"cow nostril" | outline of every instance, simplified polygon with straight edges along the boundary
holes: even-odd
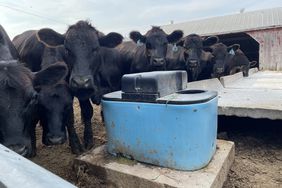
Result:
[[[79,83],[78,79],[72,78],[71,81],[71,86],[75,87],[79,87],[80,83],[79,85],[80,81]]]
[[[221,73],[224,72],[224,69],[222,68],[217,68],[216,72],[217,70],[217,73]]]
[[[86,83],[90,82],[90,78],[85,78],[84,81]]]
[[[65,142],[65,138],[62,136],[52,136],[48,138],[49,142],[53,145],[63,144]]]
[[[76,88],[87,89],[91,88],[93,84],[92,83],[92,77],[90,76],[76,76],[72,78],[71,79],[70,84],[72,88]]]
[[[89,88],[91,85],[91,79],[90,78],[86,78],[85,80],[84,78],[84,86],[85,88]]]

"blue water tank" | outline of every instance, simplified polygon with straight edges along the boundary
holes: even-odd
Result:
[[[168,81],[159,81],[166,77],[165,73],[153,72],[146,75],[143,73],[132,75],[123,79],[128,85],[123,87],[126,92],[120,91],[107,94],[103,96],[102,104],[108,140],[107,147],[108,152],[115,155],[120,154],[135,160],[160,166],[181,170],[197,170],[207,165],[215,152],[216,148],[217,120],[217,93],[213,91],[182,89],[187,86],[181,83],[188,77],[183,76],[184,73],[180,71],[165,71],[169,75],[179,75]],[[159,93],[159,89],[155,89],[139,86],[137,90],[130,86],[131,80],[134,86],[138,82],[149,86],[151,82],[154,82],[155,86],[164,89],[159,85],[166,84],[170,85],[178,84],[178,88],[173,85],[174,89],[168,89]],[[137,77],[145,80],[135,82]],[[151,92],[146,93],[146,88]]]

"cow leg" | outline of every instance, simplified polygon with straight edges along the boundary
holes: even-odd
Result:
[[[243,75],[244,77],[248,77],[249,75],[249,68],[251,67],[247,66],[241,66],[241,71],[242,69]]]
[[[102,122],[104,122],[104,118],[103,109],[101,105],[100,115],[101,115]],[[103,123],[103,125],[104,125],[104,124]]]
[[[32,152],[30,157],[35,157],[36,155],[36,130],[35,129],[36,125],[34,125],[31,131],[31,142]]]
[[[66,118],[66,123],[69,139],[69,144],[71,148],[72,153],[76,154],[80,154],[84,151],[83,150],[82,146],[80,142],[77,134],[74,127],[74,118],[73,107],[72,107],[67,117]]]
[[[33,114],[32,118],[27,121],[31,121],[28,124],[30,123],[31,124],[30,129],[31,143],[31,147],[32,151],[30,157],[35,157],[36,155],[36,127],[39,122],[38,114],[33,111],[32,114]]]
[[[93,115],[93,109],[89,99],[85,100],[82,100],[84,101],[79,100],[81,110],[81,114],[84,124],[85,128],[84,129],[84,148],[88,150],[92,148],[94,144],[93,137],[93,133],[91,123],[91,119]]]
[[[101,92],[100,94],[96,94],[96,96],[92,96],[91,99],[92,102],[97,105],[100,105],[102,96],[103,95],[107,93],[109,93],[112,91],[108,88],[100,88],[100,92]],[[103,122],[104,122],[104,118],[102,105],[101,108],[100,115]]]

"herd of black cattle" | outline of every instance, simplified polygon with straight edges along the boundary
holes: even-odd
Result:
[[[0,143],[26,157],[33,157],[36,153],[36,147],[35,128],[39,121],[43,130],[42,142],[46,145],[63,144],[68,137],[72,153],[78,154],[93,147],[93,136],[91,124],[93,110],[90,100],[95,104],[100,104],[102,95],[113,91],[120,90],[121,78],[123,74],[161,70],[186,70],[188,74],[188,81],[192,81],[211,78],[215,78],[241,71],[247,77],[249,69],[255,62],[251,63],[240,49],[238,43],[228,47],[218,41],[218,37],[211,36],[204,39],[194,33],[183,38],[183,31],[177,30],[168,35],[160,27],[153,27],[144,36],[136,31],[130,32],[130,37],[134,42],[128,41],[123,43],[123,38],[120,34],[113,32],[106,35],[98,31],[86,21],[80,21],[69,27],[65,34],[60,34],[51,29],[29,30],[17,36],[11,41],[2,26],[0,24]],[[85,125],[83,146],[80,142],[74,127],[73,100],[74,96],[78,98],[81,110],[81,116]]]

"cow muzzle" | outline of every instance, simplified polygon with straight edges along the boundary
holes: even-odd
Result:
[[[28,147],[24,145],[20,144],[14,144],[16,145],[11,145],[7,147],[20,155],[25,156],[23,157],[27,157],[28,153]]]
[[[63,144],[66,140],[67,139],[63,136],[49,136],[47,137],[49,145],[58,145]]]
[[[60,135],[56,134],[56,135],[48,133],[46,136],[44,143],[46,145],[59,145],[65,143],[66,139],[66,136],[62,134],[58,134]]]
[[[188,63],[189,70],[190,68],[191,70],[196,68],[199,67],[199,63],[198,60],[189,60]]]
[[[153,66],[163,66],[165,63],[166,62],[164,58],[153,58],[152,63]]]
[[[73,76],[70,80],[70,87],[76,89],[92,89],[94,88],[93,77],[90,75],[86,75],[88,76]]]
[[[214,71],[218,74],[222,74],[224,72],[224,68],[216,68],[216,71]]]

